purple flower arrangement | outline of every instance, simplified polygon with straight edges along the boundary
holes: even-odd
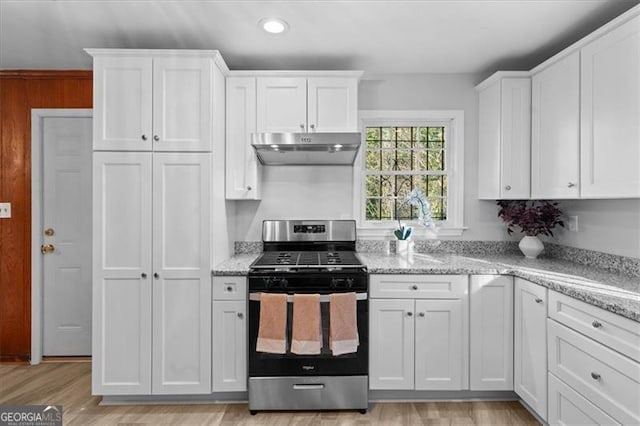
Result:
[[[563,214],[561,210],[557,207],[558,203],[545,200],[500,200],[496,202],[500,208],[498,215],[503,221],[508,222],[507,231],[510,236],[514,230],[513,226],[518,226],[526,236],[535,236],[540,235],[553,236],[552,230],[556,225],[564,227],[564,223],[561,219]]]

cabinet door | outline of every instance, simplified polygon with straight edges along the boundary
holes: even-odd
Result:
[[[153,167],[153,330],[153,394],[194,394],[211,392],[211,354],[210,205],[210,186],[211,154],[179,153],[154,154]]]
[[[580,91],[580,73],[579,52],[575,52],[550,66],[532,77],[532,121],[531,198],[536,199],[545,198],[556,199],[579,198],[579,175]]]
[[[212,125],[213,119],[212,104],[213,100],[212,87],[212,61],[207,58],[154,58],[153,63],[153,151],[212,151]]]
[[[528,199],[530,195],[530,166],[531,122],[531,80],[527,78],[504,78],[501,83],[501,149],[500,168],[501,172],[500,187],[500,199]]]
[[[307,78],[263,77],[259,77],[257,81],[257,132],[307,132]]]
[[[513,390],[513,277],[498,275],[471,275],[470,291],[470,390]]]
[[[92,393],[98,395],[130,395],[151,393],[151,231],[151,153],[116,153],[96,152],[93,158],[93,286]]]
[[[637,168],[640,158],[640,76],[640,15],[590,43],[581,50],[581,78],[581,197],[586,198],[640,198],[640,173]]]
[[[358,97],[358,80],[354,78],[338,78],[327,77],[323,78],[309,78],[307,82],[308,94],[308,131],[335,132],[352,132],[357,131]]]
[[[251,144],[251,134],[256,131],[256,79],[252,77],[228,77],[226,83],[226,130],[227,134],[226,147],[226,199],[244,199],[259,200],[261,196],[260,192],[261,168],[254,150]]]
[[[113,150],[147,151],[151,150],[152,130],[152,63],[150,58],[124,57],[96,57],[94,61],[93,94],[94,115],[93,122],[93,150]]]
[[[478,197],[481,199],[490,199],[495,200],[501,198],[500,182],[501,136],[501,122],[500,118],[501,110],[501,86],[499,82],[488,87],[479,93],[479,113],[478,160]]]
[[[464,326],[465,320],[464,311],[465,307],[463,298],[452,300],[415,300],[415,390],[460,390],[466,388],[465,383],[467,359],[464,355],[468,348],[465,343],[468,338],[468,330]]]
[[[246,300],[221,301],[215,300],[213,304],[213,329],[212,362],[213,384],[212,388],[214,392],[235,391],[247,391],[247,337]]]
[[[515,278],[514,353],[514,391],[545,421],[547,417],[547,343],[546,328],[547,306],[547,289],[519,278]]]
[[[402,299],[371,299],[369,304],[370,314],[370,350],[369,385],[371,389],[414,389],[414,301]]]
[[[596,406],[573,389],[557,378],[553,374],[549,373],[548,378],[549,388],[549,410],[548,425],[578,425],[583,426],[612,425],[616,425],[620,424]]]

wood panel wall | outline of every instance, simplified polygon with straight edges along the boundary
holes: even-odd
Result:
[[[0,202],[12,202],[12,218],[0,220],[0,359],[28,359],[30,355],[31,309],[31,108],[92,108],[92,71],[0,71]]]

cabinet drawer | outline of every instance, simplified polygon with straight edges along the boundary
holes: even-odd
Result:
[[[373,298],[418,298],[441,299],[455,299],[460,298],[467,292],[468,282],[468,275],[370,275],[370,296]]]
[[[213,300],[246,300],[247,296],[247,276],[214,276],[212,279],[212,296]]]
[[[553,375],[549,373],[548,378],[548,390],[549,394],[548,407],[549,411],[548,418],[549,425],[555,425],[559,424],[566,425],[619,425],[616,421]]]
[[[625,424],[640,424],[640,418],[640,364],[552,320],[548,320],[548,370],[619,422]]]
[[[549,316],[557,321],[574,329],[601,343],[630,357],[636,361],[640,361],[640,324],[631,320],[556,292],[549,291]]]

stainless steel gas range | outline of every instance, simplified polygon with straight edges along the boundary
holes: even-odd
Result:
[[[249,340],[248,344],[249,376],[249,407],[252,414],[260,410],[355,409],[365,413],[368,405],[368,273],[355,252],[356,230],[354,221],[301,220],[297,221],[264,221],[263,226],[264,253],[251,265],[248,278],[249,300]]]

